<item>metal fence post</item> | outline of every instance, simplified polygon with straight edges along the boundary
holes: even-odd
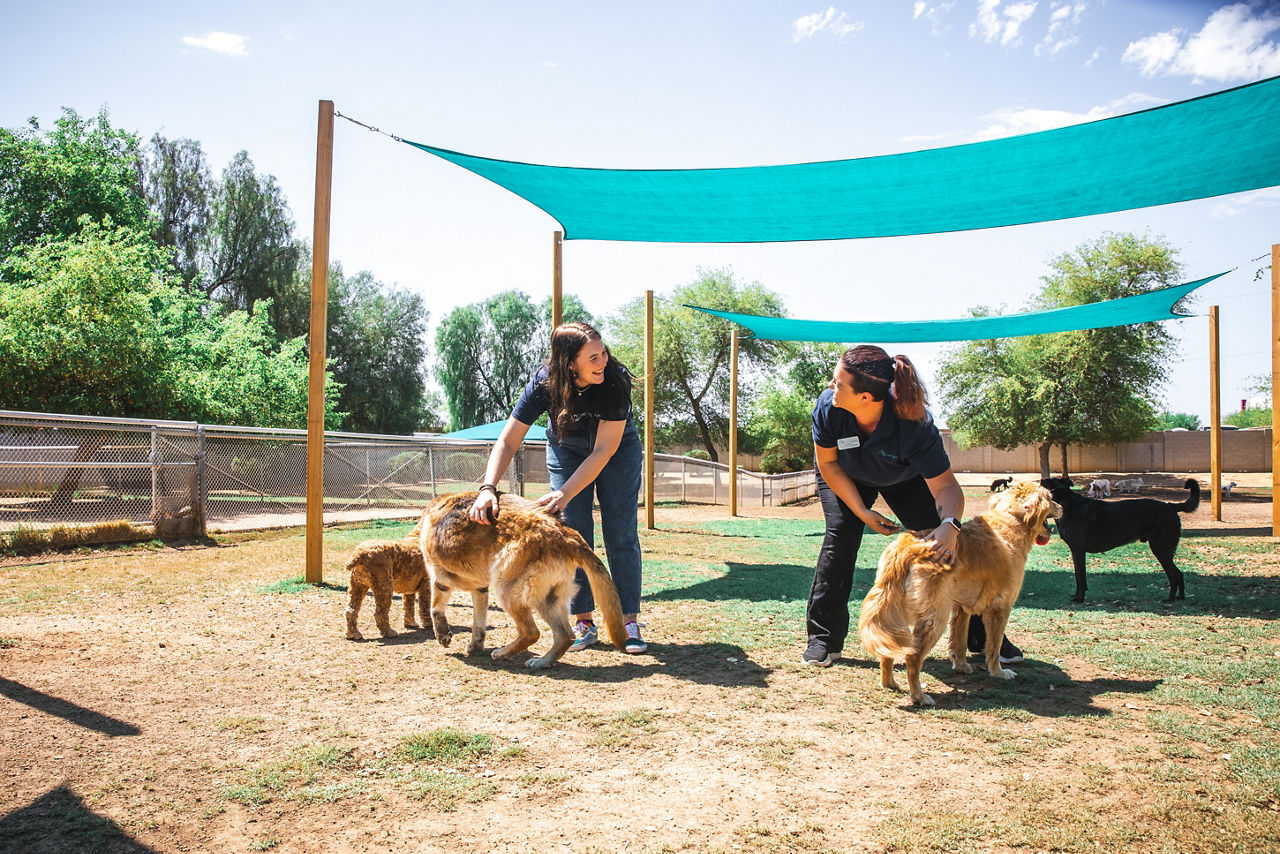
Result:
[[[427,446],[428,457],[429,473],[432,495],[433,500],[437,498],[436,484],[434,462],[433,446]]]
[[[195,509],[198,514],[197,527],[197,535],[204,538],[207,534],[207,520],[208,494],[206,460],[207,450],[205,428],[200,424],[197,428],[196,483],[196,495],[192,496],[195,503]]]
[[[149,460],[151,468],[151,511],[150,515],[152,520],[157,519],[162,509],[162,503],[160,494],[161,488],[161,479],[159,470],[160,462],[160,454],[158,428],[153,424],[150,429],[150,451]]]

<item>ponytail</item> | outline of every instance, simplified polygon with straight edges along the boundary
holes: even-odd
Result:
[[[927,392],[909,358],[901,354],[891,358],[882,348],[872,345],[861,345],[848,349],[841,357],[841,365],[853,377],[852,390],[856,393],[870,393],[873,400],[882,401],[889,397],[898,418],[920,422],[926,419]]]

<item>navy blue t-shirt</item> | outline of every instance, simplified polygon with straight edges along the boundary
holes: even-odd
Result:
[[[886,401],[880,420],[872,434],[864,439],[860,436],[854,414],[833,405],[833,391],[827,388],[819,397],[812,413],[812,437],[816,447],[837,448],[837,460],[842,470],[855,482],[876,486],[892,486],[917,476],[928,479],[942,474],[951,467],[940,434],[931,416],[927,414],[924,421],[918,422],[898,418],[890,401]]]
[[[557,436],[553,418],[547,430],[549,439],[558,443],[589,449],[594,445],[597,427],[600,421],[628,421],[626,429],[633,430],[631,396],[632,382],[628,370],[619,363],[611,361],[606,367],[603,382],[580,390],[573,402],[574,420],[563,436]],[[526,386],[512,413],[515,420],[530,425],[550,409],[550,395],[548,383],[549,368],[544,364]]]

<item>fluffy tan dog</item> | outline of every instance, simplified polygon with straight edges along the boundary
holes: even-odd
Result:
[[[896,659],[905,662],[912,704],[935,704],[922,690],[919,677],[922,661],[940,639],[950,613],[950,659],[955,672],[970,673],[972,669],[965,659],[970,615],[981,615],[986,631],[985,657],[990,676],[1009,680],[1016,675],[999,664],[999,650],[1009,615],[1022,587],[1026,561],[1033,543],[1044,544],[1050,540],[1047,519],[1060,517],[1062,511],[1046,489],[1031,481],[1024,481],[991,499],[988,510],[965,523],[960,531],[955,562],[949,567],[935,557],[932,544],[923,539],[923,534],[903,533],[883,552],[874,584],[864,600],[859,620],[859,634],[865,650],[879,658],[882,687],[897,689],[892,670]]]
[[[618,593],[605,566],[576,531],[524,498],[508,494],[501,495],[497,519],[490,526],[472,522],[467,514],[478,493],[467,492],[441,498],[428,507],[421,520],[421,546],[432,584],[433,599],[431,614],[436,636],[442,646],[449,646],[451,635],[444,610],[453,590],[471,591],[474,611],[468,655],[484,648],[489,588],[493,589],[497,603],[514,621],[518,634],[512,642],[493,651],[493,659],[511,658],[529,648],[540,636],[532,614],[536,610],[549,625],[553,636],[551,647],[543,656],[526,661],[528,668],[547,668],[556,662],[573,642],[567,605],[576,588],[574,577],[576,568],[584,569],[612,644],[621,650],[626,638]]]
[[[397,633],[390,627],[389,614],[394,592],[402,594],[404,602],[404,625],[408,630],[421,627],[414,619],[414,606],[417,601],[423,625],[428,624],[431,600],[431,589],[421,549],[419,529],[415,528],[406,538],[399,540],[367,540],[357,545],[346,565],[350,578],[348,607],[346,611],[347,630],[346,638],[360,641],[364,638],[357,627],[357,619],[366,592],[371,590],[375,601],[375,624],[383,637],[394,637]]]

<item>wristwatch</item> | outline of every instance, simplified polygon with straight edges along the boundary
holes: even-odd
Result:
[[[946,517],[941,520],[941,524],[949,524],[953,526],[957,531],[961,530],[961,525],[959,521],[954,517]]]

